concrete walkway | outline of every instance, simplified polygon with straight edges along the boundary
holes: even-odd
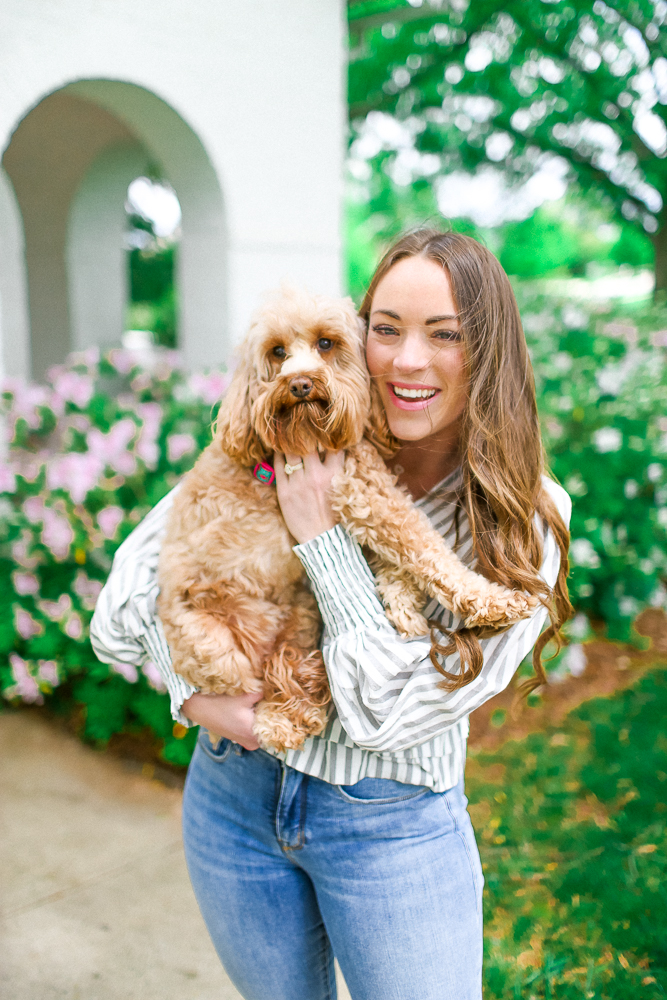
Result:
[[[198,911],[187,876],[180,835],[180,790],[166,787],[146,774],[131,772],[123,762],[87,748],[30,712],[0,714],[0,894],[3,918],[0,933],[0,997],[9,1000],[240,1000],[220,965]],[[339,992],[339,1000],[350,1000],[343,985]]]

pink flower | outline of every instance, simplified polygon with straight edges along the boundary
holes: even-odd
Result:
[[[57,560],[63,560],[68,556],[70,547],[74,540],[74,532],[66,517],[49,508],[44,508],[44,526],[41,533],[41,541],[52,553]]]
[[[73,585],[73,590],[80,598],[85,609],[90,610],[94,609],[98,596],[102,589],[102,582],[88,578],[84,571],[80,570],[76,576]]]
[[[26,499],[23,504],[23,510],[28,520],[34,524],[39,521],[43,520],[45,507],[43,498],[40,496],[31,496]]]
[[[632,347],[636,346],[638,337],[638,328],[633,324],[618,322],[612,322],[605,324],[602,329],[603,334],[611,338],[625,341],[628,346]]]
[[[48,397],[48,390],[43,386],[26,383],[22,378],[10,378],[3,381],[2,390],[11,392],[13,396],[12,406],[10,412],[12,417],[25,419],[31,429],[35,429],[40,426],[41,420],[36,407],[47,405]]]
[[[667,347],[667,330],[661,330],[653,332],[650,336],[651,344],[655,347]]]
[[[135,452],[149,468],[155,468],[159,460],[159,449],[157,444],[162,420],[162,407],[154,401],[137,405],[137,412],[142,420],[142,427],[135,448]]]
[[[149,660],[142,666],[142,672],[148,681],[149,685],[157,691],[162,692],[166,691],[167,689],[163,679],[158,669],[153,661]]]
[[[204,403],[211,405],[220,400],[226,391],[231,381],[231,374],[222,372],[205,373],[195,373],[191,375],[188,384],[191,390],[195,396],[203,400]]]
[[[52,660],[38,660],[38,671],[37,675],[38,679],[48,684],[52,687],[58,686],[59,681],[57,663]]]
[[[90,420],[86,415],[74,413],[69,416],[70,425],[82,433],[86,433],[90,427]]]
[[[28,611],[16,604],[14,608],[15,624],[16,630],[23,639],[29,640],[35,635],[40,634],[43,630],[42,625],[35,621]]]
[[[100,349],[95,345],[75,354],[70,355],[70,363],[76,363],[77,359],[81,357],[81,363],[85,365],[90,369],[96,369],[100,359]]]
[[[58,601],[43,600],[38,602],[39,609],[52,621],[60,621],[72,610],[72,601],[69,594],[61,594]]]
[[[39,593],[39,583],[36,576],[31,573],[23,573],[16,571],[12,575],[14,589],[17,594],[22,596],[31,594],[33,595]]]
[[[2,462],[0,462],[0,492],[14,493],[16,489],[16,481],[15,474],[9,466]]]
[[[87,441],[89,452],[102,461],[105,466],[109,466],[121,474],[130,475],[135,471],[136,465],[135,457],[128,450],[128,445],[137,432],[137,425],[129,418],[124,418],[112,426],[109,432],[105,434],[96,428],[92,428],[87,435]]]
[[[139,393],[149,388],[150,388],[152,379],[150,373],[146,371],[140,371],[131,382],[131,386],[134,392]]]
[[[101,510],[96,517],[100,528],[105,537],[109,539],[113,538],[119,525],[123,519],[124,515],[123,510],[117,506],[110,506]]]
[[[112,349],[109,353],[109,360],[113,367],[122,375],[126,375],[138,365],[138,360],[135,352],[127,349]]]
[[[34,569],[39,563],[39,557],[29,554],[29,547],[32,543],[32,539],[28,531],[24,531],[20,539],[14,542],[11,549],[13,560],[25,569]]]
[[[59,368],[53,369],[49,374],[54,390],[54,398],[52,404],[56,410],[59,402],[61,411],[63,402],[71,402],[81,409],[85,408],[90,401],[94,390],[94,379],[89,375],[85,375],[66,369]]]
[[[167,449],[169,462],[172,463],[178,462],[183,456],[195,450],[196,444],[194,437],[190,434],[185,433],[183,434],[172,434],[167,439]]]
[[[13,652],[9,657],[13,676],[15,682],[15,686],[12,692],[12,696],[17,696],[27,703],[43,703],[43,699],[36,681],[29,671],[27,662]]]
[[[28,482],[34,482],[40,474],[45,462],[44,452],[39,456],[34,456],[29,454],[20,455],[18,473]]]
[[[47,484],[52,489],[62,489],[68,491],[75,503],[82,503],[88,492],[95,487],[104,471],[104,462],[102,458],[89,452],[70,452],[53,458],[47,467]]]
[[[67,621],[64,630],[67,635],[74,639],[80,639],[83,633],[83,626],[81,618],[77,612],[73,612]]]
[[[113,662],[109,665],[113,671],[121,676],[130,683],[136,683],[138,680],[138,673],[136,667],[132,664],[117,662]]]

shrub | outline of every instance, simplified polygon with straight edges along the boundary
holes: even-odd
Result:
[[[646,308],[614,313],[604,306],[586,307],[540,294],[529,288],[519,290],[525,328],[534,365],[545,443],[552,470],[573,499],[570,585],[575,606],[593,619],[605,623],[608,637],[620,640],[631,639],[633,618],[647,605],[667,607],[665,584],[667,559],[667,313],[664,308]]]
[[[91,740],[106,741],[115,733],[147,726],[162,743],[163,757],[175,763],[187,764],[194,736],[172,722],[163,684],[154,665],[148,661],[140,671],[121,663],[108,666],[95,660],[87,635],[95,600],[109,571],[115,550],[145,514],[179,479],[210,439],[211,418],[229,378],[223,373],[186,376],[175,353],[157,349],[145,352],[113,350],[101,359],[95,349],[71,357],[67,365],[53,369],[44,387],[9,378],[4,385],[3,399],[8,448],[0,473],[2,524],[0,531],[0,687],[6,700],[41,703],[47,698],[65,711],[75,704],[83,707],[83,734]]]

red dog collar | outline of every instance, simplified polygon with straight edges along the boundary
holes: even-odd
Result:
[[[258,481],[267,485],[272,485],[275,481],[275,471],[270,465],[264,462],[259,462],[253,469],[252,474]]]

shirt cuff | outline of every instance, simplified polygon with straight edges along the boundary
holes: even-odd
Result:
[[[389,627],[382,604],[377,595],[374,578],[358,544],[341,526],[337,526],[301,545],[295,546],[293,550],[302,563],[310,581],[327,631],[332,637],[347,632],[370,628]]]
[[[173,670],[167,642],[160,618],[155,618],[147,627],[142,637],[143,643],[148,655],[158,670],[169,694],[172,718],[187,728],[196,725],[181,712],[183,702],[196,693],[198,689],[192,686]]]

